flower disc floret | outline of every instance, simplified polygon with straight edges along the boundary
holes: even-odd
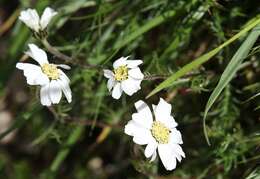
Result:
[[[122,65],[124,66],[121,66],[115,69],[114,71],[115,75],[115,79],[118,81],[122,81],[128,79],[128,69],[126,65]]]
[[[42,68],[43,73],[47,75],[49,79],[50,78],[52,80],[57,80],[59,77],[59,73],[58,69],[56,65],[52,64],[44,63],[46,64],[43,64],[41,68]]]
[[[162,123],[158,121],[154,121],[152,125],[151,131],[152,135],[156,140],[159,144],[167,144],[169,142],[170,130]]]

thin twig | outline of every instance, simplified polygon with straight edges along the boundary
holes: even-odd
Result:
[[[168,78],[173,74],[159,75],[155,74],[153,75],[145,75],[144,80],[157,80],[161,79],[163,80]],[[200,72],[191,72],[191,73],[184,75],[183,78],[187,78],[199,75],[202,73]],[[210,74],[210,72],[207,73]]]
[[[48,42],[46,38],[40,41],[42,42],[42,43],[47,50],[49,52],[58,58],[64,61],[65,61],[65,63],[73,65],[80,66],[87,69],[100,69],[103,67],[99,65],[82,64],[78,64],[74,62],[77,61],[81,61],[81,60],[68,56],[65,54],[61,52],[54,47]]]
[[[147,81],[152,80],[165,79],[166,79],[171,75],[145,75],[144,80],[149,80]]]
[[[58,58],[63,60],[68,63],[71,63],[72,59],[73,61],[72,57],[70,57],[62,53],[52,46],[51,46],[47,40],[48,39],[43,39],[42,42],[46,49],[55,56],[58,57]]]
[[[65,122],[70,123],[82,125],[88,126],[92,126],[94,122],[94,119],[93,121],[91,120],[85,120],[74,117],[73,118],[69,118],[65,119]],[[109,127],[113,128],[122,129],[122,126],[120,125],[114,124],[110,124],[98,121],[96,121],[95,126],[102,128]]]

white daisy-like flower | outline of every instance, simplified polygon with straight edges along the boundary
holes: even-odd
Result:
[[[183,143],[181,133],[176,129],[177,125],[174,119],[171,115],[171,105],[169,104],[161,98],[157,106],[153,105],[153,109],[154,115],[152,113],[146,103],[140,100],[134,104],[138,112],[132,115],[132,118],[125,127],[125,133],[133,137],[133,141],[137,144],[142,145],[147,145],[144,152],[146,159],[151,157],[151,161],[154,161],[157,155],[157,149],[161,160],[164,166],[167,170],[172,170],[176,168],[176,159],[180,162],[185,155],[180,145]],[[155,118],[153,121],[153,115]]]
[[[33,44],[28,44],[30,50],[25,53],[39,63],[40,66],[28,63],[17,63],[16,66],[18,69],[23,70],[24,75],[29,85],[40,85],[41,87],[40,94],[41,104],[46,106],[50,106],[52,104],[57,104],[61,101],[62,93],[63,92],[69,104],[72,100],[72,96],[70,86],[69,87],[70,80],[62,70],[58,69],[58,67],[68,70],[71,68],[67,65],[63,64],[52,64],[48,62],[47,56],[46,52],[39,48]]]
[[[54,16],[58,13],[52,9],[53,8],[47,7],[44,11],[40,19],[39,15],[35,9],[29,9],[25,10],[20,13],[19,19],[23,22],[30,28],[36,32],[39,32],[44,30],[53,17]]]
[[[112,89],[112,97],[115,99],[119,99],[121,96],[123,91],[128,95],[130,96],[137,92],[137,91],[141,89],[140,85],[144,77],[144,76],[139,67],[138,66],[144,62],[141,60],[128,60],[127,61],[128,57],[121,57],[113,63],[113,67],[114,69],[113,71],[105,69],[104,72],[104,76],[109,79],[107,83],[107,87],[110,92]]]

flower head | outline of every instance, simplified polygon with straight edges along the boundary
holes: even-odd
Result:
[[[125,127],[125,133],[133,137],[133,141],[137,144],[142,145],[147,145],[145,149],[145,155],[147,159],[151,157],[151,161],[155,160],[157,153],[157,149],[161,160],[164,166],[167,170],[172,170],[176,168],[176,159],[180,162],[185,155],[180,145],[183,143],[181,133],[176,129],[177,125],[174,119],[171,115],[171,105],[169,104],[161,98],[157,106],[153,105],[153,109],[155,120],[153,120],[153,115],[146,103],[140,100],[134,104],[138,112],[132,115],[132,118]]]
[[[70,80],[69,79],[62,70],[57,67],[65,69],[70,69],[69,65],[62,64],[56,65],[58,64],[52,64],[48,62],[47,55],[44,51],[33,44],[29,44],[29,49],[31,49],[25,53],[39,63],[39,66],[34,64],[26,63],[17,63],[16,66],[18,69],[23,70],[24,75],[29,85],[41,85],[40,96],[42,105],[50,106],[52,104],[58,104],[62,96],[62,92],[63,92],[69,104],[72,100],[71,90],[69,84]]]
[[[45,30],[45,29],[52,18],[58,13],[54,11],[54,10],[49,7],[46,7],[40,19],[39,15],[35,9],[29,9],[25,10],[20,13],[19,19],[23,22],[30,28],[36,32],[38,33],[39,32]]]
[[[113,63],[113,67],[114,69],[113,71],[105,69],[104,72],[104,76],[109,79],[107,83],[108,90],[111,91],[112,89],[112,97],[118,100],[121,96],[123,91],[128,95],[130,96],[137,92],[140,88],[141,89],[140,85],[142,80],[143,80],[144,76],[138,66],[143,63],[142,60],[128,60],[127,61],[128,57],[121,57]]]

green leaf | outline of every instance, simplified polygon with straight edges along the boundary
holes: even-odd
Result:
[[[206,129],[206,125],[205,122],[207,114],[209,110],[218,97],[222,91],[235,75],[243,61],[246,58],[250,51],[260,34],[260,25],[258,25],[258,26],[254,28],[247,38],[240,47],[232,58],[222,74],[217,86],[212,93],[206,105],[203,121],[204,132],[206,139],[209,145],[209,141]]]
[[[163,89],[164,89],[171,86],[174,81],[183,76],[187,73],[194,69],[198,68],[201,65],[209,60],[220,51],[225,47],[242,36],[257,25],[259,22],[260,24],[260,18],[256,19],[242,30],[231,38],[216,48],[198,58],[194,60],[190,63],[186,65],[179,70],[164,81],[158,85],[155,89],[150,92],[146,98],[148,98],[157,93]]]

